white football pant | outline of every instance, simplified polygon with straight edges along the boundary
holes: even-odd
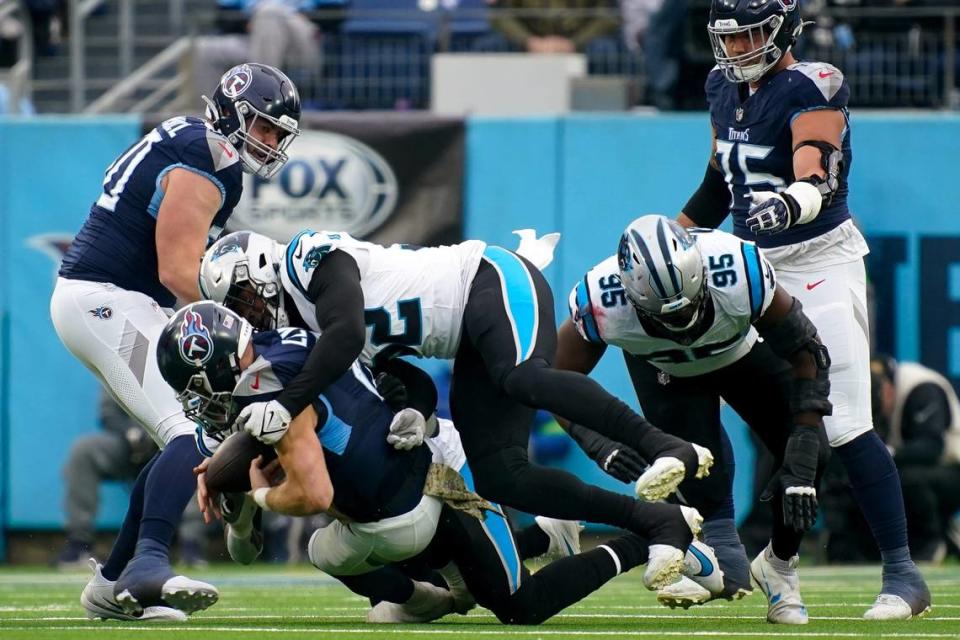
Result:
[[[849,221],[824,235],[798,244],[762,250],[776,270],[777,284],[800,301],[804,312],[816,327],[821,340],[829,351],[831,362],[830,375],[832,414],[823,419],[831,447],[840,447],[873,428],[871,398],[869,332],[866,296],[866,277],[863,257],[867,252],[865,240]]]
[[[161,449],[177,436],[195,434],[195,424],[186,418],[173,390],[160,375],[156,357],[156,342],[168,319],[168,313],[149,297],[142,293],[125,290],[107,283],[58,278],[51,300],[51,317],[58,336],[67,349],[96,375],[118,403],[134,418],[140,422]]]

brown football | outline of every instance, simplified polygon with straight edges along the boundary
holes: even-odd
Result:
[[[241,431],[231,435],[220,444],[211,460],[206,473],[206,483],[209,490],[217,492],[242,492],[250,490],[249,473],[250,462],[259,455],[263,455],[265,461],[269,461],[277,457],[275,450],[271,447],[262,443],[245,431]]]

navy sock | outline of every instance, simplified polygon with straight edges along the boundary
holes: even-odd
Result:
[[[128,509],[121,528],[111,550],[110,554],[102,569],[102,574],[107,580],[115,581],[133,556],[138,538],[144,502],[144,491],[147,479],[151,469],[161,454],[157,453],[142,469],[133,486],[130,497]]]
[[[707,516],[707,520],[734,520],[735,516],[735,510],[733,492],[733,486],[736,468],[734,451],[730,440],[725,430],[721,425],[720,430],[720,439],[721,449],[720,454],[722,455],[729,480],[728,492],[726,496],[715,510]]]
[[[401,604],[409,600],[413,593],[414,588],[412,580],[394,566],[385,566],[365,574],[346,576],[334,576],[353,592],[370,599],[372,605],[385,601]]]
[[[147,477],[144,495],[143,515],[141,520],[139,540],[149,539],[159,544],[159,548],[165,555],[169,555],[169,547],[186,506],[196,491],[196,479],[191,470],[202,461],[202,456],[197,449],[193,436],[185,435],[173,439],[164,449],[156,460]]]
[[[875,431],[871,430],[848,443],[834,449],[841,459],[847,471],[855,498],[870,527],[881,554],[907,548],[907,527],[899,476],[891,455]]]

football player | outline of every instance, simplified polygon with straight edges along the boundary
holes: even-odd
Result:
[[[454,601],[450,592],[426,582],[413,581],[391,564],[423,553],[443,519],[450,556],[460,567],[467,585],[482,605],[490,606],[504,622],[535,624],[584,597],[622,571],[651,556],[646,541],[630,533],[596,550],[564,557],[531,576],[523,567],[514,537],[503,511],[474,493],[472,475],[456,432],[447,420],[422,448],[426,426],[423,413],[432,414],[435,407],[402,409],[396,416],[375,389],[371,373],[356,361],[348,372],[333,382],[293,422],[274,446],[285,478],[273,487],[255,460],[250,466],[251,498],[260,508],[298,516],[327,512],[337,520],[312,534],[307,550],[312,563],[357,593],[393,604],[374,609],[369,618],[377,622],[426,621],[453,611]],[[254,334],[251,325],[216,302],[198,302],[178,311],[160,335],[157,350],[160,373],[178,393],[188,415],[202,425],[204,437],[219,438],[233,430],[235,417],[244,406],[276,397],[304,366],[319,338],[300,327]],[[232,555],[239,551],[253,515],[248,512],[241,523],[234,517],[227,536]],[[671,571],[667,557],[652,557],[644,581],[659,582],[659,573]],[[215,508],[205,482],[205,465],[200,468],[198,497],[206,514]],[[687,572],[700,573],[699,564]]]
[[[217,238],[241,196],[243,171],[269,179],[286,161],[285,149],[299,133],[300,102],[296,87],[280,70],[251,62],[228,70],[209,100],[205,118],[177,117],[164,121],[127,150],[106,171],[101,192],[63,261],[51,302],[52,322],[62,342],[102,383],[118,403],[148,431],[162,451],[142,470],[133,488],[126,517],[105,566],[94,565],[95,574],[80,598],[89,617],[135,620],[152,619],[182,620],[186,614],[212,605],[219,595],[213,586],[173,574],[168,549],[182,513],[196,486],[190,469],[201,460],[193,441],[194,426],[156,368],[156,341],[176,300],[187,302],[199,299],[198,264],[208,243]]]
[[[901,489],[893,459],[873,429],[870,396],[868,322],[864,258],[869,249],[852,221],[847,203],[851,150],[848,104],[850,89],[841,71],[827,63],[797,61],[790,51],[804,27],[797,0],[758,2],[751,0],[712,0],[708,29],[717,64],[705,83],[713,132],[711,157],[702,183],[684,207],[678,221],[687,226],[716,227],[730,214],[736,236],[756,242],[777,270],[781,284],[799,299],[833,358],[830,374],[833,415],[824,419],[829,442],[847,470],[855,496],[882,553],[883,571],[881,593],[863,617],[874,620],[907,619],[924,612],[930,605],[929,590],[910,556]]]
[[[755,245],[718,230],[694,229],[688,232],[677,223],[657,214],[635,219],[622,234],[617,253],[591,269],[569,294],[570,317],[560,326],[556,366],[590,373],[610,344],[621,349],[644,415],[677,436],[707,443],[723,457],[719,470],[703,481],[682,483],[680,491],[685,500],[705,516],[705,540],[716,548],[727,581],[720,593],[711,593],[686,579],[660,590],[659,599],[670,606],[699,604],[717,596],[739,597],[750,591],[750,572],[771,598],[767,619],[774,623],[804,624],[809,620],[801,598],[796,567],[798,550],[804,532],[814,524],[817,511],[816,487],[822,468],[820,441],[823,416],[830,414],[828,369],[829,356],[800,303],[776,284],[774,271]],[[732,451],[720,420],[720,399],[736,410],[775,456],[780,469],[767,491],[774,513],[771,543],[749,564],[734,523]],[[573,424],[574,434],[584,428]]]
[[[246,317],[272,327],[283,307],[291,325],[304,326],[321,334],[303,370],[275,400],[247,405],[237,422],[268,445],[282,437],[291,418],[359,357],[367,364],[401,354],[454,359],[449,405],[482,497],[524,511],[566,520],[583,520],[618,526],[650,539],[654,556],[671,557],[675,578],[682,567],[684,552],[699,527],[699,515],[692,509],[643,501],[585,484],[567,472],[531,464],[526,453],[535,406],[549,409],[626,444],[655,464],[637,481],[649,499],[666,497],[685,476],[704,476],[713,460],[710,451],[661,432],[584,375],[551,368],[556,342],[552,296],[545,278],[533,264],[511,251],[475,240],[447,247],[416,248],[405,245],[382,246],[354,239],[346,233],[302,231],[285,246],[246,231],[225,236],[209,249],[200,270],[203,296],[222,302]]]

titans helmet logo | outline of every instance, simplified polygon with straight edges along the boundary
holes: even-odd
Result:
[[[242,64],[233,68],[224,75],[221,81],[221,88],[224,95],[228,98],[233,99],[244,93],[251,85],[253,74],[248,64]]]
[[[202,318],[197,312],[187,310],[181,328],[181,336],[179,344],[180,356],[187,363],[194,365],[198,363],[202,365],[209,361],[213,354],[213,343],[209,331],[203,324]]]
[[[795,9],[797,5],[798,0],[778,0],[780,5],[782,6],[785,11],[791,11]]]

